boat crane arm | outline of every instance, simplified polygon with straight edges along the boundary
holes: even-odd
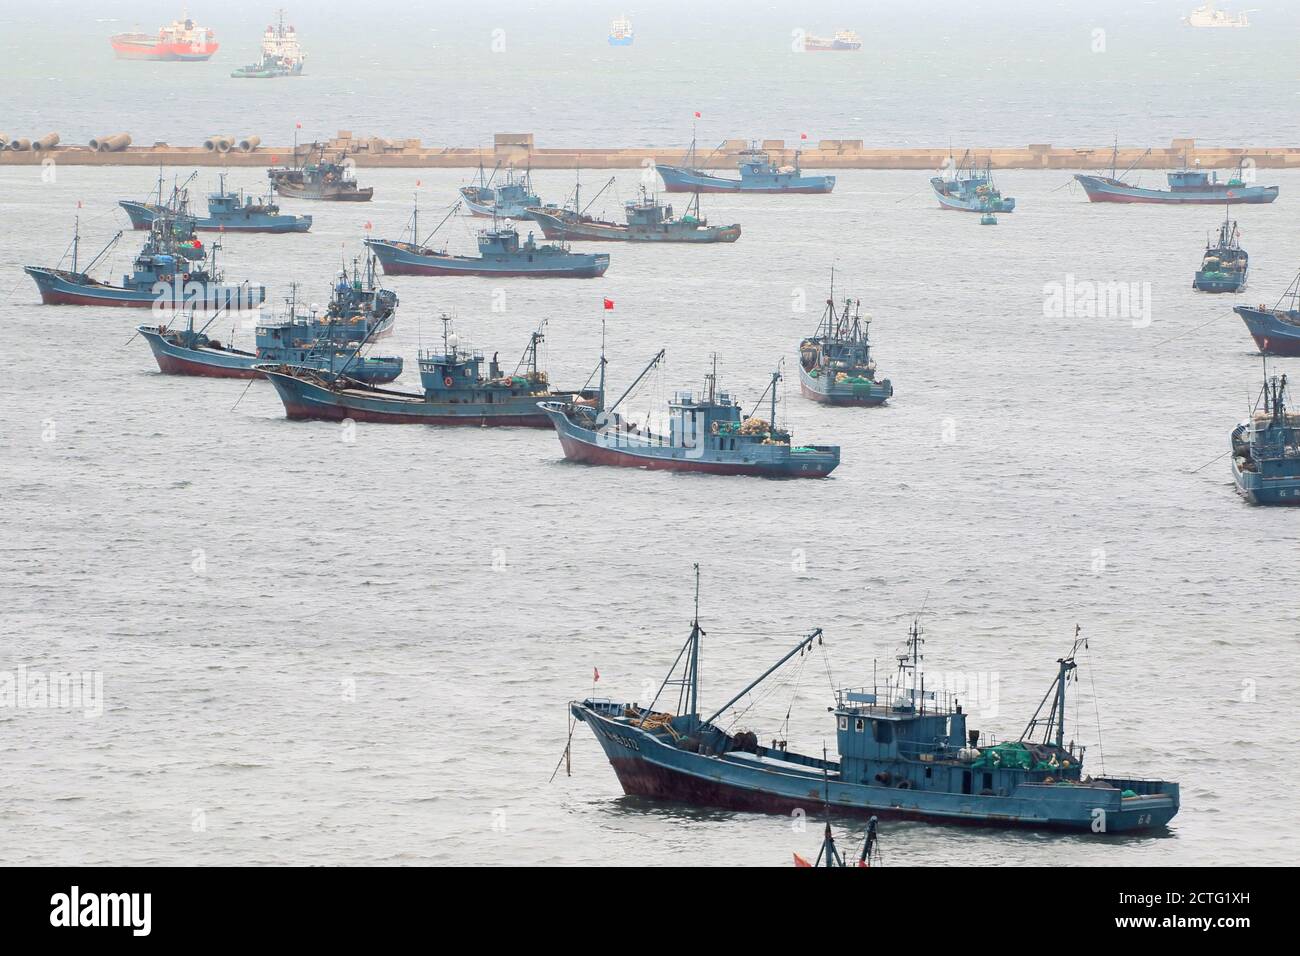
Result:
[[[424,246],[433,236],[461,207],[463,201],[458,201],[452,205],[447,214],[429,234],[425,237],[424,241],[417,242],[417,245]]]
[[[578,213],[579,216],[583,215],[608,187],[615,183],[616,177],[612,175],[607,181]]]
[[[735,703],[757,686],[793,656],[806,648],[810,650],[814,641],[822,635],[822,628],[816,628],[808,634],[803,636],[797,644],[761,675],[735,695],[702,723],[710,724]]]
[[[120,229],[82,271],[84,274],[88,275],[101,258],[108,253],[124,234]]]
[[[606,410],[607,413],[612,413],[621,403],[636,387],[642,380],[664,357],[666,353],[666,349],[661,349],[647,365],[620,397],[617,401]]]

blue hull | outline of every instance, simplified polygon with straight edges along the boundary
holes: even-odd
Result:
[[[1231,466],[1235,484],[1239,494],[1253,504],[1269,506],[1300,506],[1300,474],[1287,477],[1275,477],[1265,478],[1257,472],[1243,467],[1244,461],[1240,456],[1234,454]]]
[[[261,377],[255,365],[287,360],[325,371],[340,372],[346,364],[348,377],[374,384],[389,383],[400,376],[403,366],[402,358],[360,358],[349,363],[346,355],[331,353],[327,355],[309,355],[300,350],[293,350],[293,355],[256,354],[231,348],[205,347],[190,348],[166,338],[156,327],[140,326],[136,330],[148,343],[161,372],[171,374],[226,378],[252,378]]]
[[[194,228],[203,231],[255,232],[276,234],[291,233],[304,233],[309,231],[313,221],[310,215],[271,214],[242,211],[231,216],[194,218]],[[150,229],[157,214],[156,206],[135,201],[123,200],[119,204],[127,213],[135,230],[145,230]]]
[[[1231,186],[1220,184],[1200,189],[1172,190],[1154,189],[1130,186],[1112,181],[1104,177],[1076,173],[1075,178],[1083,187],[1090,201],[1096,202],[1162,204],[1173,205],[1187,204],[1191,205],[1260,204],[1273,202],[1278,196],[1279,188],[1275,186]]]
[[[1219,278],[1198,273],[1193,282],[1193,288],[1198,291],[1209,293],[1236,293],[1244,289],[1246,285],[1246,274],[1242,275]]]
[[[801,391],[804,396],[818,403],[837,406],[877,407],[885,404],[893,394],[892,383],[888,380],[852,382],[830,382],[820,374],[811,374],[800,365],[799,370]]]
[[[792,173],[780,173],[736,179],[717,177],[698,170],[668,165],[656,165],[656,170],[664,181],[667,192],[731,192],[824,194],[832,191],[837,179],[833,176],[810,176]]]
[[[758,746],[757,752],[701,753],[682,748],[666,732],[640,728],[636,720],[621,716],[625,705],[590,700],[570,703],[571,715],[589,726],[608,758],[625,793],[654,799],[744,811],[783,813],[829,804],[834,812],[945,823],[1093,832],[1094,820],[1104,813],[1105,834],[1164,828],[1180,809],[1178,784],[1104,777],[1090,784],[1020,784],[1007,795],[984,795],[897,788],[840,779],[840,764]],[[1124,790],[1136,795],[1124,798]]]
[[[83,274],[30,266],[24,268],[37,284],[43,304],[62,305],[92,305],[120,307],[175,309],[192,307],[202,310],[228,309],[232,310],[251,309],[260,306],[266,297],[264,286],[247,284],[239,286],[208,283],[159,283],[149,288],[132,288],[108,285]]]
[[[1260,307],[1237,306],[1233,309],[1242,319],[1262,354],[1292,357],[1300,356],[1300,312],[1289,312]]]

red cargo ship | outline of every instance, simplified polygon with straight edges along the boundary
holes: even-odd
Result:
[[[111,44],[117,57],[122,59],[168,61],[203,61],[209,59],[217,50],[219,46],[211,29],[196,25],[192,19],[186,18],[161,27],[155,35],[136,32],[118,34],[111,37]]]

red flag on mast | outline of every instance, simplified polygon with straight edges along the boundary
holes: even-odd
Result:
[[[607,298],[603,298],[603,308],[606,310],[614,310],[614,300]]]
[[[598,668],[593,668],[593,683],[597,682],[600,678],[599,672]]]

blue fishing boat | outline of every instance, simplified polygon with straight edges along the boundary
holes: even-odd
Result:
[[[554,423],[565,457],[580,463],[729,475],[747,475],[774,478],[825,478],[840,464],[839,446],[793,446],[790,432],[775,425],[779,371],[775,372],[751,415],[743,416],[739,402],[716,388],[716,362],[702,395],[678,391],[669,403],[669,420],[666,432],[628,421],[617,409],[662,360],[666,352],[660,351],[612,406],[605,407],[605,359],[602,353],[599,369],[600,381],[595,400],[541,402],[540,406]],[[770,392],[771,421],[761,420],[754,415]]]
[[[1239,424],[1231,434],[1232,459],[1231,468],[1238,492],[1253,504],[1300,506],[1300,413],[1288,410],[1287,375],[1269,378],[1266,374],[1262,392],[1249,419]]]
[[[1219,227],[1217,239],[1208,241],[1201,266],[1194,277],[1193,289],[1210,293],[1233,293],[1241,291],[1246,285],[1249,260],[1247,252],[1241,248],[1239,241],[1239,230],[1236,222],[1231,220],[1226,212],[1224,223]]]
[[[373,285],[373,264],[367,264],[367,283],[355,261],[352,275],[344,268],[333,286],[329,304],[323,314],[314,304],[309,311],[299,307],[296,284],[286,302],[286,318],[281,322],[257,324],[254,351],[235,348],[232,335],[228,345],[206,334],[219,315],[214,315],[196,330],[192,311],[184,328],[142,325],[136,330],[148,343],[162,373],[213,377],[242,378],[261,377],[255,366],[266,363],[293,363],[337,375],[346,371],[348,378],[361,382],[383,384],[397,379],[403,370],[402,358],[364,355],[364,346],[390,333],[395,321],[396,295]]]
[[[953,164],[953,178],[949,179],[942,176],[933,177],[929,181],[942,209],[980,213],[985,215],[997,213],[1012,213],[1016,207],[1016,200],[1010,197],[1004,197],[993,182],[991,168],[991,159],[986,159],[984,170],[980,170],[971,153],[968,149],[960,162]],[[996,217],[992,222],[987,224],[996,224]]]
[[[494,218],[532,219],[531,209],[543,205],[533,189],[528,171],[517,177],[513,168],[508,169],[502,182],[494,183],[496,175],[500,170],[499,166],[490,177],[485,177],[483,167],[479,167],[479,183],[461,187],[459,191],[467,209],[475,216]]]
[[[779,167],[772,162],[770,154],[754,145],[739,154],[737,162],[740,179],[733,179],[714,175],[694,164],[695,144],[694,139],[687,155],[687,165],[681,166],[659,164],[655,167],[670,192],[830,193],[837,179],[833,176],[817,175],[804,175],[801,169],[800,152],[796,149],[793,165]]]
[[[870,317],[862,317],[860,310],[860,300],[845,299],[842,310],[837,312],[832,291],[815,333],[801,342],[799,375],[802,395],[819,403],[841,406],[881,406],[894,394],[891,380],[877,378],[868,335]]]
[[[1175,782],[1083,774],[1084,749],[1065,737],[1066,689],[1076,668],[1075,654],[1085,645],[1077,630],[1070,651],[1059,660],[1055,679],[1018,741],[998,742],[966,727],[966,714],[956,697],[925,686],[919,625],[912,624],[895,679],[835,692],[833,709],[838,745],[838,760],[792,752],[783,739],[761,742],[756,732],[723,725],[732,708],[787,662],[807,663],[825,641],[820,627],[801,637],[782,658],[711,713],[701,718],[699,678],[703,631],[697,606],[691,632],[650,705],[590,698],[568,704],[572,717],[588,725],[608,758],[625,793],[647,798],[735,810],[787,813],[823,801],[831,810],[863,816],[1108,834],[1163,829],[1179,810],[1179,786]],[[676,712],[658,708],[670,687],[677,698]]]
[[[278,233],[303,233],[309,230],[313,221],[311,215],[284,214],[273,200],[274,188],[272,184],[270,198],[264,199],[247,196],[242,192],[228,192],[225,188],[225,173],[219,174],[219,189],[207,197],[209,215],[205,217],[193,217],[189,212],[189,198],[184,186],[175,188],[172,202],[193,218],[195,229],[201,231],[216,231]],[[130,200],[122,200],[118,203],[127,213],[134,229],[148,230],[165,203]]]
[[[1278,197],[1278,186],[1258,186],[1247,183],[1244,168],[1239,168],[1236,174],[1222,181],[1216,171],[1206,172],[1195,166],[1166,173],[1169,189],[1152,189],[1129,184],[1122,179],[1150,150],[1145,151],[1122,175],[1115,172],[1117,151],[1116,145],[1110,175],[1092,174],[1075,174],[1075,179],[1080,183],[1091,202],[1163,204],[1252,204],[1271,203]]]
[[[609,254],[577,253],[562,245],[537,244],[531,231],[523,243],[513,225],[494,222],[493,227],[480,232],[477,238],[478,256],[459,255],[426,246],[433,233],[422,242],[418,242],[418,207],[411,218],[411,240],[365,239],[366,244],[373,252],[387,275],[417,275],[558,278],[594,278],[603,275],[609,266]],[[457,210],[455,206],[442,223]]]
[[[695,243],[703,244],[735,242],[741,235],[740,224],[711,226],[700,214],[698,192],[693,198],[680,218],[674,216],[672,206],[660,202],[642,186],[640,199],[625,203],[625,223],[606,221],[576,210],[576,199],[574,209],[538,208],[530,210],[533,219],[538,223],[546,238],[571,241],[613,241]]]
[[[544,336],[541,327],[531,335],[529,344],[513,372],[504,374],[495,354],[485,365],[483,352],[464,346],[450,330],[450,318],[444,316],[443,349],[423,351],[419,358],[422,393],[416,393],[369,387],[350,381],[350,370],[345,377],[294,364],[263,364],[256,367],[274,383],[290,419],[344,420],[399,424],[549,427],[549,419],[537,408],[540,399],[580,400],[591,393],[556,391],[550,386],[547,373],[539,368],[537,349]]]
[[[1300,275],[1298,273],[1273,307],[1261,303],[1257,306],[1237,306],[1233,309],[1242,319],[1260,351],[1264,355],[1295,357],[1300,356]]]
[[[134,260],[131,272],[124,274],[120,286],[101,281],[89,274],[121,237],[120,230],[83,270],[78,264],[79,219],[75,228],[71,249],[71,268],[25,266],[25,271],[36,282],[43,304],[88,305],[165,309],[238,310],[258,308],[265,299],[265,287],[245,282],[235,285],[225,284],[216,262],[221,243],[214,243],[210,249],[196,236],[193,219],[174,209],[164,209],[151,225],[148,238]]]
[[[308,157],[314,149],[316,156],[315,161],[289,167],[276,167],[268,170],[268,177],[275,188],[282,196],[310,200],[363,202],[372,200],[374,187],[361,188],[357,184],[351,163],[336,159],[327,159],[324,144],[313,144],[306,149]],[[296,161],[299,150],[295,141],[294,156]]]

